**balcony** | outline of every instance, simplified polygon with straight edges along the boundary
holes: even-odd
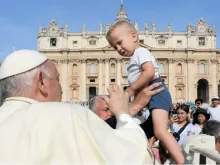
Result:
[[[98,77],[98,73],[87,73],[87,77],[90,78],[97,78]]]

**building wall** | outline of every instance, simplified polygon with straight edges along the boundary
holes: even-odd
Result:
[[[94,92],[92,87],[96,87],[95,94],[107,94],[107,89],[110,85],[117,84],[125,88],[128,86],[127,79],[126,63],[130,60],[122,57],[110,46],[105,38],[106,32],[109,26],[107,25],[104,27],[101,23],[99,30],[95,32],[86,31],[86,25],[83,25],[82,32],[69,32],[66,24],[63,29],[59,27],[55,21],[52,21],[48,28],[44,28],[40,27],[38,38],[38,50],[46,55],[55,62],[61,77],[61,83],[63,90],[63,101],[87,101]],[[160,67],[160,74],[165,83],[168,87],[171,93],[174,102],[194,101],[198,95],[197,88],[204,89],[199,80],[207,87],[207,103],[212,95],[218,95],[218,88],[220,75],[218,71],[220,70],[219,60],[219,56],[217,55],[215,30],[213,26],[209,27],[204,20],[201,18],[196,26],[188,25],[185,32],[176,32],[172,31],[172,27],[169,23],[167,31],[162,32],[158,32],[154,23],[150,31],[146,23],[144,26],[144,31],[138,31],[139,39],[141,46],[150,50],[157,60]],[[56,45],[51,45],[51,40],[56,40]],[[138,26],[136,22],[134,27],[138,30]]]

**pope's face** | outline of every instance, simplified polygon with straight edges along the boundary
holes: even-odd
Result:
[[[61,86],[59,80],[59,76],[60,76],[56,68],[55,64],[51,61],[49,59],[48,64],[48,69],[50,76],[50,78],[48,78],[46,83],[45,85],[47,88],[47,101],[53,101],[60,102],[62,98],[62,91]]]

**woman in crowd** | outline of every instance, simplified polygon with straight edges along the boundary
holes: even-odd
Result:
[[[176,139],[177,139],[179,145],[181,145],[181,144],[186,137],[187,137],[189,132],[192,133],[194,133],[194,126],[193,124],[189,122],[188,118],[189,114],[189,107],[187,105],[183,104],[179,106],[177,110],[177,120],[172,120],[174,121],[178,121],[175,123],[170,122],[171,125],[170,126],[171,131]]]
[[[207,122],[209,120],[210,116],[205,109],[200,108],[200,109],[196,111],[193,115],[193,120],[194,130],[195,134],[199,134],[201,131],[206,121]]]

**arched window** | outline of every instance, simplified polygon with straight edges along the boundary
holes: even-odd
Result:
[[[90,73],[96,73],[96,65],[95,64],[91,64],[90,67]]]
[[[180,87],[177,92],[177,98],[182,98],[182,89]]]
[[[77,74],[77,65],[75,64],[73,64],[72,70],[72,74],[75,75]]]
[[[201,74],[205,74],[205,64],[200,64],[199,69],[199,73]]]
[[[177,74],[182,74],[182,64],[179,63],[177,66]]]
[[[164,68],[164,64],[160,63],[159,66],[159,73],[165,73]]]
[[[111,65],[111,73],[115,73],[116,72],[115,68],[115,64],[113,62]]]
[[[125,63],[124,72],[125,73],[127,73],[127,69],[129,65],[129,63]]]

